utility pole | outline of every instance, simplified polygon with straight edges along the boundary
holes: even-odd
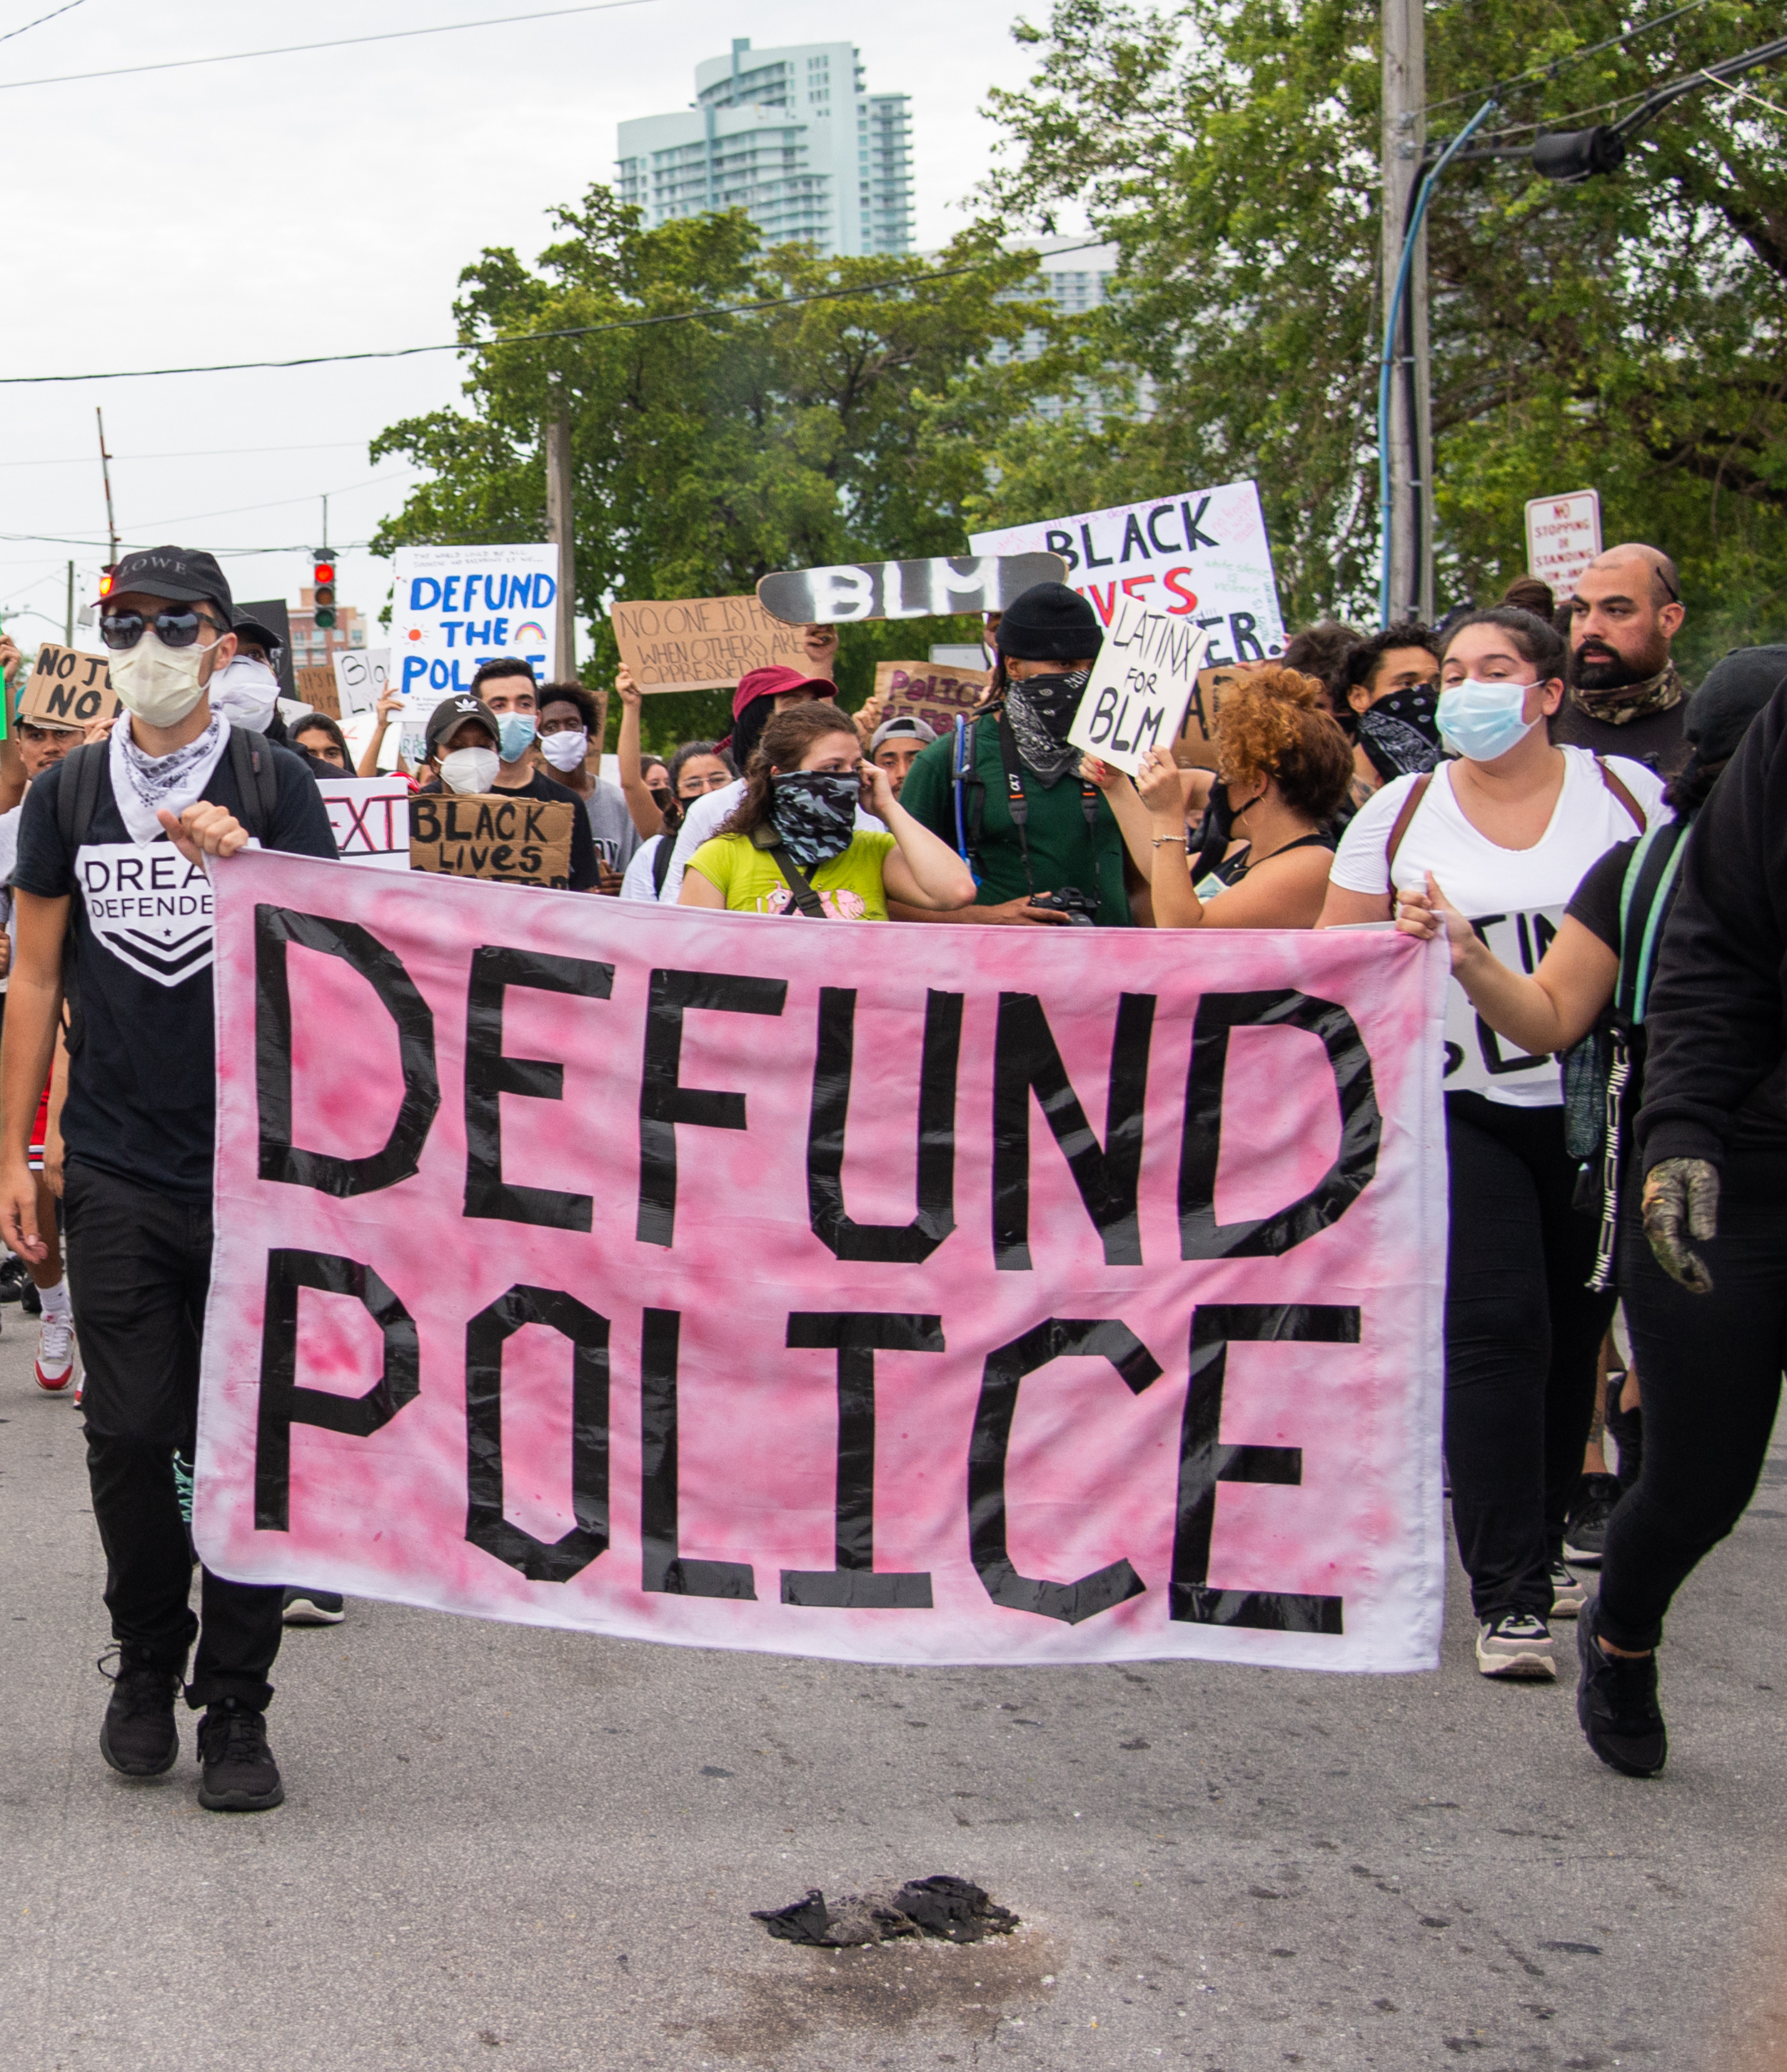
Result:
[[[109,565],[116,567],[119,557],[109,467],[110,456],[106,449],[102,409],[96,407],[107,514],[108,528],[110,546]]]
[[[1431,482],[1431,423],[1427,237],[1424,222],[1415,241],[1404,299],[1407,317],[1396,328],[1390,388],[1388,430],[1389,511],[1386,584],[1390,623],[1415,615],[1431,623],[1434,607]],[[1421,175],[1425,146],[1424,18],[1421,0],[1382,0],[1382,125],[1381,149],[1382,310],[1391,308],[1414,190]]]
[[[575,619],[574,523],[570,422],[568,411],[560,401],[546,424],[545,437],[548,534],[557,548],[558,572],[556,666],[559,677],[569,680],[576,676]]]
[[[75,620],[75,565],[72,558],[67,564],[67,582],[64,645],[72,648]]]

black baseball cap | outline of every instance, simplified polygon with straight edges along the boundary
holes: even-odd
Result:
[[[264,623],[244,612],[235,615],[232,620],[232,628],[239,635],[253,641],[265,649],[271,656],[276,656],[282,650],[284,643],[280,636]]]
[[[233,607],[231,589],[216,557],[207,552],[173,546],[162,546],[128,553],[116,565],[109,595],[134,592],[180,602],[209,602],[221,607],[227,625],[232,620]]]
[[[500,730],[495,713],[481,698],[468,692],[443,701],[429,716],[425,731],[425,753],[432,758],[439,746],[466,720],[476,721],[487,729],[493,750],[499,745]]]

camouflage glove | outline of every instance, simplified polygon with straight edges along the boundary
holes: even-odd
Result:
[[[1711,1293],[1714,1283],[1703,1260],[1689,1245],[1689,1239],[1703,1242],[1716,1236],[1719,1182],[1717,1169],[1707,1160],[1676,1157],[1662,1161],[1647,1173],[1641,1193],[1644,1227],[1655,1258],[1666,1272],[1692,1293]]]

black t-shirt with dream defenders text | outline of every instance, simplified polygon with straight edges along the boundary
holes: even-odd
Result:
[[[179,1198],[210,1202],[215,1140],[216,1073],[212,988],[213,930],[210,879],[165,838],[144,845],[130,840],[105,771],[86,842],[71,857],[57,825],[57,791],[67,766],[55,764],[31,783],[23,805],[13,884],[41,898],[70,898],[81,1027],[61,1120],[66,1157]],[[332,860],[337,851],[320,792],[298,754],[272,747],[277,803],[260,839],[265,848]],[[227,750],[201,795],[240,817],[243,806]]]
[[[577,808],[572,824],[569,856],[569,889],[586,891],[598,885],[600,875],[589,816],[577,793],[536,771],[527,783],[516,787],[499,787],[491,796],[569,804]],[[425,793],[439,793],[445,788],[436,778],[420,787]]]

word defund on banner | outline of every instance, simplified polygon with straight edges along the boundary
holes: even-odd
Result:
[[[1178,738],[1199,688],[1199,665],[1210,640],[1209,631],[1144,606],[1135,596],[1120,598],[1111,631],[1099,656],[1068,734],[1068,742],[1135,777],[1150,750],[1171,748]]]
[[[758,668],[780,664],[807,673],[810,665],[798,629],[767,613],[754,595],[663,602],[625,602],[614,604],[610,615],[621,660],[643,693],[662,693],[733,687],[742,676]]]
[[[1043,549],[1062,557],[1068,570],[1064,580],[1092,602],[1105,626],[1111,625],[1121,597],[1140,597],[1150,609],[1186,619],[1211,635],[1207,658],[1211,665],[1271,659],[1283,652],[1286,639],[1263,516],[1255,483],[1245,480],[1183,495],[970,536],[976,553],[1006,555]]]
[[[218,1237],[203,1357],[195,1525],[202,1558],[219,1573],[641,1638],[883,1661],[1035,1661],[1186,1655],[1345,1669],[1411,1670],[1436,1661],[1443,1575],[1438,1437],[1445,1186],[1438,1077],[1444,954],[1391,933],[1234,932],[1188,956],[1177,939],[774,925],[754,917],[688,912],[669,940],[646,910],[248,851],[217,865]]]
[[[395,553],[391,644],[398,660],[398,689],[408,697],[435,702],[468,689],[483,662],[514,656],[526,661],[540,682],[555,676],[558,557],[555,545],[542,544],[398,547]]]

